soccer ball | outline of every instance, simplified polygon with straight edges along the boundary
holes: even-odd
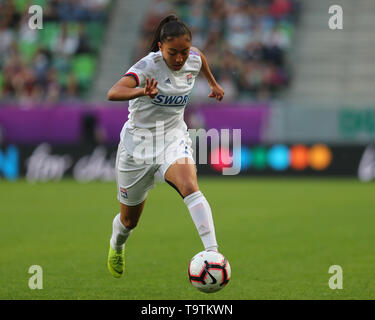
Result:
[[[229,282],[231,274],[231,270],[230,265],[227,259],[221,254],[217,252],[211,251],[202,251],[195,255],[191,260],[188,269],[188,274],[191,284],[199,290],[206,293],[211,293],[216,292],[220,290]]]

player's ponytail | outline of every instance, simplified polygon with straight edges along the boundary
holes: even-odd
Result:
[[[185,23],[179,20],[177,16],[172,14],[164,18],[159,24],[155,32],[150,49],[150,51],[155,52],[159,51],[158,42],[163,42],[167,39],[171,37],[176,37],[187,34],[192,40],[191,32]]]

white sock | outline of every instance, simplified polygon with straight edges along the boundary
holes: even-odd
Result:
[[[118,251],[123,249],[126,241],[130,235],[132,231],[131,229],[126,228],[123,224],[120,219],[120,213],[114,218],[113,223],[113,227],[112,234],[110,242],[112,249],[116,250]]]
[[[218,251],[218,246],[216,241],[215,230],[212,215],[211,209],[206,199],[200,191],[191,194],[184,198],[184,201],[187,206],[200,237],[206,250]]]

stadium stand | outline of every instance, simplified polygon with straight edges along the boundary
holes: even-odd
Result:
[[[70,102],[89,100],[102,101],[107,88],[117,74],[110,76],[100,72],[99,55],[103,52],[101,58],[102,64],[107,68],[115,56],[121,57],[123,69],[148,53],[150,41],[155,28],[161,19],[170,13],[175,13],[191,27],[193,34],[193,45],[201,49],[207,57],[214,74],[226,92],[226,101],[268,101],[282,96],[292,79],[289,55],[293,48],[294,30],[298,24],[299,8],[299,0],[195,0],[191,1],[179,0],[150,0],[146,12],[142,13],[142,21],[132,56],[126,54],[125,46],[129,45],[129,32],[135,37],[136,33],[115,26],[128,24],[122,19],[116,19],[116,11],[109,16],[110,10],[114,3],[121,12],[127,11],[129,5],[122,1],[106,0],[36,0],[31,2],[43,8],[44,25],[42,30],[33,30],[28,27],[28,8],[31,3],[29,0],[0,0],[0,96],[2,102],[15,102],[28,103],[65,101]],[[207,101],[207,84],[201,76],[197,81],[192,97],[192,101]],[[117,31],[116,41],[121,34],[124,43],[115,43],[109,33],[108,48],[103,48],[104,32],[113,25]],[[93,80],[96,72],[101,73],[101,79]],[[104,53],[112,57],[106,63]],[[146,1],[138,1],[139,6]],[[117,23],[109,23],[113,18]]]
[[[86,98],[94,76],[99,55],[99,51],[111,6],[113,0],[82,0],[78,1],[68,0],[0,0],[0,96],[2,102],[25,102],[30,103],[45,101],[50,102],[82,100]],[[30,16],[28,9],[31,4],[43,7],[43,30],[34,30],[29,27],[28,23]]]
[[[300,21],[294,49],[292,53],[293,69],[293,81],[283,98],[286,105],[290,106],[319,108],[354,107],[358,108],[363,107],[374,106],[375,96],[375,68],[374,64],[375,38],[375,22],[373,18],[375,11],[375,1],[371,0],[340,0],[334,1],[334,5],[340,5],[343,10],[343,30],[331,30],[327,24],[332,15],[328,13],[328,8],[333,4],[324,0],[314,1],[305,0],[301,2],[303,7],[300,17]]]
[[[144,0],[130,1],[118,0],[113,2],[110,18],[105,31],[106,33],[105,37],[101,43],[100,60],[97,71],[100,76],[96,77],[92,87],[88,98],[90,103],[101,104],[106,102],[108,90],[116,83],[135,61],[133,55],[133,49],[139,41],[139,35],[140,27],[143,23],[145,12],[145,8],[149,8],[151,0]],[[119,102],[114,105],[123,105]]]
[[[193,34],[193,45],[202,50],[208,59],[214,74],[226,92],[226,100],[246,101],[253,100],[269,100],[279,97],[291,81],[291,75],[288,57],[289,53],[293,46],[293,39],[295,28],[298,24],[299,8],[299,2],[292,0],[212,0],[208,1],[198,0],[189,1],[179,0],[153,0],[143,26],[139,43],[135,51],[133,60],[137,60],[147,54],[149,49],[149,41],[152,37],[155,27],[162,18],[171,13],[175,13],[190,26]],[[207,86],[204,79],[200,78],[197,82],[192,99],[201,101],[207,99]]]

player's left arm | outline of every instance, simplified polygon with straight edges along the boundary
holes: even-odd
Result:
[[[211,71],[207,61],[204,55],[200,50],[195,47],[191,47],[192,50],[197,52],[201,55],[202,65],[201,70],[203,74],[207,80],[209,85],[211,89],[211,93],[207,96],[212,98],[216,98],[216,100],[220,101],[223,99],[224,95],[224,91],[221,86],[217,83]]]

